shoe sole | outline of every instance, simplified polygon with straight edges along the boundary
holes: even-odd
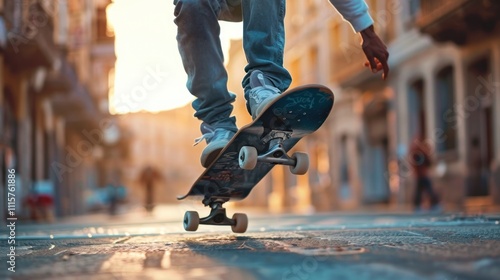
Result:
[[[206,168],[210,166],[210,165],[217,157],[227,144],[230,141],[217,141],[206,147],[202,154],[201,161],[202,166]],[[209,152],[206,152],[208,148],[213,150]]]
[[[201,163],[204,168],[208,168],[214,161],[223,149],[224,148],[219,148],[209,153],[204,162],[202,161]]]
[[[258,117],[259,117],[261,113],[267,109],[267,107],[271,105],[274,101],[280,97],[280,94],[278,94],[278,95],[270,97],[262,102],[256,110],[255,112],[255,116],[252,116],[252,120],[254,120]]]

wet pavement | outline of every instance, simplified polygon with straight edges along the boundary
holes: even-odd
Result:
[[[338,213],[303,215],[273,215],[263,212],[247,212],[250,221],[248,233],[242,234],[233,234],[229,227],[202,226],[194,233],[184,231],[180,222],[186,206],[160,207],[152,216],[137,212],[116,217],[102,215],[86,216],[49,225],[36,224],[20,225],[16,228],[15,272],[9,271],[5,260],[0,271],[0,279],[254,279],[482,279],[496,279],[500,273],[500,215],[468,216],[447,214],[437,215],[419,215],[387,213]],[[2,231],[0,237],[2,260],[8,251],[6,231]],[[201,214],[207,214],[209,209],[199,208]],[[228,214],[235,210],[228,209]]]

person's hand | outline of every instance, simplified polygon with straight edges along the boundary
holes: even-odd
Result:
[[[368,60],[365,64],[366,67],[370,67],[373,73],[376,73],[383,70],[382,78],[385,80],[388,76],[389,70],[388,62],[389,54],[386,46],[374,31],[373,25],[365,29],[360,32],[362,39],[362,48]]]

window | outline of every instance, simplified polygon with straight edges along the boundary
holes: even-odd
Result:
[[[409,13],[411,18],[416,17],[420,10],[420,0],[410,0],[409,3]]]
[[[377,5],[377,0],[368,0],[366,2],[369,8],[370,15],[371,15],[373,19],[377,19],[377,10],[378,12]]]
[[[425,107],[424,86],[424,82],[421,78],[411,84],[409,88],[408,104],[409,108],[409,128],[410,138],[413,142],[413,138],[420,136],[425,139],[427,137],[426,132],[426,114]]]
[[[307,6],[308,16],[314,16],[316,15],[317,7],[317,1],[315,0],[307,0],[306,4]]]
[[[489,183],[491,180],[489,176],[489,171],[494,159],[495,152],[494,145],[494,107],[495,89],[491,86],[494,82],[492,79],[491,55],[487,54],[478,58],[468,65],[465,77],[466,79],[466,94],[463,104],[467,135],[466,138],[468,161],[467,159],[469,173],[466,194],[469,196],[488,196],[490,188]]]
[[[318,82],[319,76],[318,78],[319,70],[319,60],[318,47],[316,46],[312,46],[309,50],[309,68],[307,80],[308,83],[313,83]]]
[[[287,1],[286,4],[286,12],[287,16],[285,18],[286,23],[286,27],[289,28],[291,32],[286,32],[288,33],[286,34],[295,32],[300,28],[301,24],[303,18],[298,5],[300,3],[297,1]]]
[[[334,55],[340,49],[340,45],[342,41],[341,39],[342,37],[342,24],[336,21],[335,21],[330,24],[329,36],[330,38],[330,48],[333,52]]]
[[[438,137],[436,137],[436,148],[438,152],[443,152],[455,150],[457,147],[457,118],[455,109],[454,86],[454,71],[452,67],[448,66],[440,71],[437,76],[436,85],[436,107],[437,113],[436,128]]]
[[[291,87],[294,87],[299,85],[302,83],[301,80],[301,70],[300,66],[301,64],[300,59],[296,59],[294,60],[293,60],[289,69],[290,73],[292,77],[292,82]]]
[[[349,167],[348,144],[348,135],[343,135],[340,140],[340,151],[339,149],[340,157],[339,173],[340,187],[340,196],[342,200],[350,199],[351,195],[350,176]]]

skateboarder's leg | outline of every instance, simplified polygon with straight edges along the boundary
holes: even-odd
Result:
[[[223,54],[220,39],[220,28],[218,20],[220,15],[227,16],[229,9],[225,0],[177,0],[174,13],[178,31],[177,37],[179,50],[185,70],[188,76],[187,89],[197,98],[192,105],[196,112],[194,116],[203,121],[201,129],[203,135],[197,143],[205,139],[208,145],[203,151],[201,157],[202,166],[208,166],[232,137],[237,130],[234,117],[231,117],[235,95],[228,92],[227,87],[227,74],[223,64]]]
[[[228,92],[227,87],[227,74],[223,64],[223,54],[219,37],[220,29],[218,18],[223,8],[228,6],[222,5],[220,0],[177,0],[174,13],[178,31],[177,38],[179,50],[185,70],[188,76],[187,89],[197,98],[192,105],[196,111],[195,117],[211,125],[217,124],[217,127],[224,127],[230,130],[236,131],[235,118],[230,118],[233,108],[232,103],[235,99],[235,95]]]
[[[250,90],[256,86],[250,82],[258,80],[256,74],[252,80],[252,73],[256,70],[262,71],[265,77],[265,84],[277,88],[279,92],[285,91],[289,86],[291,82],[291,77],[289,73],[283,66],[283,59],[285,39],[284,21],[286,0],[242,0],[244,33],[243,38],[243,45],[248,62],[248,64],[245,69],[247,73],[242,83],[245,92],[245,96],[249,112],[253,113],[250,107]]]

